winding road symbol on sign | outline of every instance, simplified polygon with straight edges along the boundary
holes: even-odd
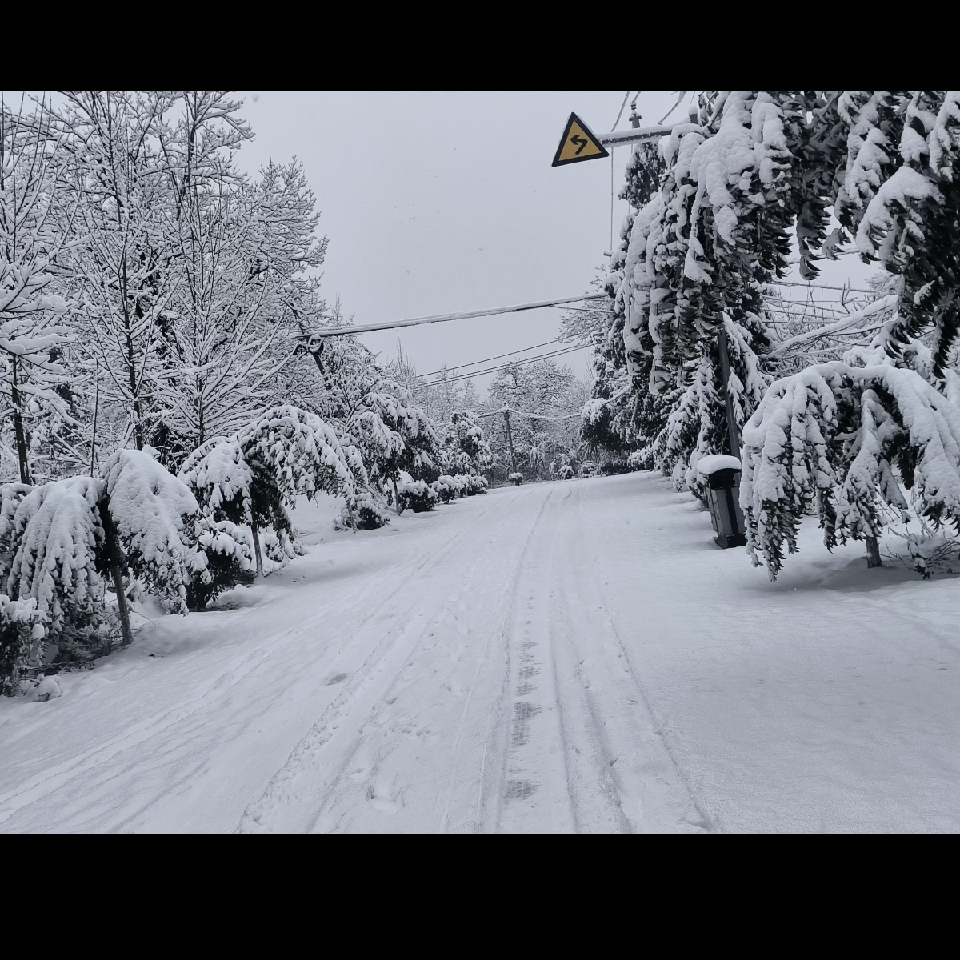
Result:
[[[597,158],[606,157],[610,155],[598,139],[575,113],[571,113],[552,164],[555,167]]]

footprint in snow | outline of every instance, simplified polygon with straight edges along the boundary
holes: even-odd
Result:
[[[376,786],[370,785],[367,790],[367,800],[375,810],[394,816],[403,806],[400,796],[400,792],[387,791],[379,781]]]

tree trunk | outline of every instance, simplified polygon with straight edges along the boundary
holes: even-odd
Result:
[[[96,457],[96,446],[99,406],[99,363],[97,360],[97,366],[95,394],[95,404],[93,418],[91,440],[90,467],[89,476],[95,477]]]
[[[21,483],[32,484],[28,458],[28,446],[25,428],[23,423],[21,407],[21,395],[19,390],[18,375],[19,364],[17,356],[13,355],[12,360],[12,373],[11,396],[13,411],[13,418],[20,476]]]
[[[395,508],[398,516],[402,515],[403,509],[401,503],[397,485],[395,478],[392,482],[395,496]]]
[[[257,577],[263,577],[263,566],[262,555],[258,530],[258,526],[255,520],[251,518],[251,529],[253,538],[256,564],[256,569]]]
[[[126,646],[132,643],[133,639],[126,596],[124,590],[122,574],[122,558],[115,526],[111,517],[106,499],[99,503],[99,509],[107,543],[108,558],[112,578],[118,601],[118,612],[121,620],[122,638],[122,646]]]
[[[869,568],[882,567],[882,562],[879,550],[878,540],[877,537],[867,536],[866,541],[867,567]]]

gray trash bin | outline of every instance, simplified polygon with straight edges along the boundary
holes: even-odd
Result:
[[[746,545],[744,518],[738,502],[739,492],[740,469],[731,464],[740,462],[734,457],[704,457],[698,465],[698,471],[705,476],[708,486],[708,503],[713,527],[716,534],[715,542],[722,548]]]

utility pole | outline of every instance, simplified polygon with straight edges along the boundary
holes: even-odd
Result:
[[[741,444],[738,426],[735,418],[732,397],[729,390],[730,366],[725,328],[723,321],[721,320],[718,342],[719,354],[723,384],[728,432],[729,454],[740,459]]]
[[[510,421],[510,408],[504,407],[503,411],[505,423],[505,427],[509,450],[511,457],[512,469],[513,473],[517,473],[516,459],[512,436]]]

